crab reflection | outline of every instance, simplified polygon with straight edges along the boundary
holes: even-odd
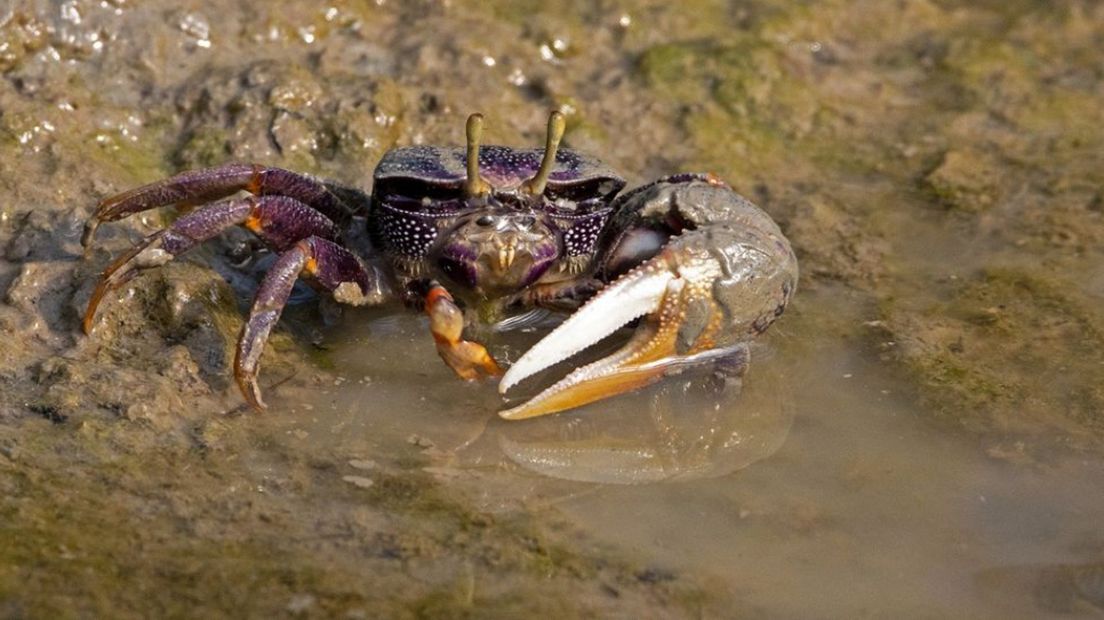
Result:
[[[764,368],[752,381],[714,376],[689,378],[627,397],[615,407],[608,403],[594,408],[602,410],[534,420],[526,424],[497,424],[491,429],[504,456],[524,469],[550,477],[576,481],[615,484],[634,484],[716,477],[736,471],[773,454],[784,442],[793,421],[793,409],[779,378]],[[718,389],[726,381],[728,389]]]

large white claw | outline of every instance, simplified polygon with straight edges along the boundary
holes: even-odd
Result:
[[[516,420],[562,411],[638,389],[689,368],[713,364],[718,336],[725,315],[713,297],[713,285],[723,275],[718,262],[708,253],[677,247],[666,249],[604,289],[561,325],[539,342],[508,371],[501,385],[503,391],[536,372],[569,357],[602,339],[635,318],[642,317],[630,339],[614,353],[578,368],[559,381],[521,404],[499,412],[500,417]]]
[[[531,349],[504,376],[499,387],[503,393],[526,378],[587,348],[639,316],[640,320],[629,340],[614,353],[578,368],[526,401],[498,413],[503,418],[516,420],[563,411],[636,390],[691,369],[711,369],[738,351],[735,347],[763,332],[782,313],[796,285],[797,265],[792,250],[775,223],[767,215],[721,182],[704,175],[682,175],[665,179],[629,194],[618,210],[618,227],[661,226],[672,235],[656,254],[608,286]],[[623,250],[631,255],[639,253],[618,245],[611,251],[615,257]]]
[[[661,261],[652,261],[626,274],[607,287],[531,348],[509,368],[499,383],[498,390],[503,394],[516,384],[538,372],[570,357],[601,340],[635,319],[655,312],[663,299],[669,283],[676,277]]]

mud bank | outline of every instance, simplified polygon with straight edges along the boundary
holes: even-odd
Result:
[[[420,435],[446,428],[479,429],[498,406],[492,387],[452,385],[425,341],[384,338],[377,365],[348,372],[349,322],[383,321],[400,307],[333,315],[309,301],[292,308],[264,354],[262,385],[278,385],[279,402],[264,416],[243,412],[228,369],[241,315],[264,259],[256,242],[240,231],[128,284],[105,303],[91,336],[81,334],[80,319],[98,273],[110,259],[172,216],[161,214],[105,225],[87,257],[77,239],[97,199],[182,169],[241,159],[292,168],[367,189],[373,164],[392,145],[461,142],[464,116],[482,110],[490,143],[539,144],[548,108],[568,113],[567,145],[597,154],[636,183],[680,170],[711,170],[771,212],[796,246],[803,272],[800,294],[768,342],[780,352],[762,366],[788,380],[799,403],[812,389],[784,369],[839,349],[881,374],[869,383],[901,394],[922,432],[967,445],[982,459],[1035,473],[1075,455],[1096,462],[1104,453],[1104,142],[1103,7],[1091,2],[691,2],[333,2],[323,6],[196,0],[180,3],[73,0],[65,3],[22,1],[0,8],[0,518],[0,613],[7,616],[199,616],[250,608],[255,615],[509,616],[519,612],[569,615],[718,616],[796,611],[719,567],[675,561],[564,517],[555,503],[587,489],[546,489],[515,468],[494,467],[484,494],[447,476],[453,449],[407,440],[402,418],[423,400]],[[329,421],[312,409],[347,401],[347,386],[390,380],[392,401],[360,401],[381,423],[352,445],[312,440]],[[834,530],[804,503],[782,503],[777,518],[787,532]],[[1092,565],[1104,541],[1088,533],[1063,562]],[[804,372],[852,391],[838,367],[825,363]],[[895,610],[900,599],[874,597],[867,610]],[[798,406],[797,433],[817,415]],[[1073,592],[1076,605],[1099,605],[1099,598]],[[415,378],[390,377],[396,366]]]

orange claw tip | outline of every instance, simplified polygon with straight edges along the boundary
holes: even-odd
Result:
[[[743,350],[746,364],[746,349],[740,349],[741,345],[705,350],[686,355],[677,354],[673,341],[660,333],[652,337],[640,337],[612,355],[576,370],[557,383],[520,405],[499,412],[500,417],[510,420],[520,420],[564,411],[638,390],[690,369],[708,367],[732,356],[735,352]],[[632,362],[626,358],[635,358]]]
[[[558,389],[554,386],[522,404],[499,412],[499,416],[508,420],[520,420],[564,411],[639,389],[656,382],[666,375],[664,364],[650,364],[641,366],[622,368],[610,374],[586,380]]]
[[[451,369],[463,380],[472,381],[479,379],[481,374],[491,377],[498,377],[504,372],[487,350],[480,344],[464,340],[450,340],[438,337],[435,333],[435,339],[438,352],[440,356]]]
[[[497,363],[493,358],[489,358],[488,363],[484,365],[483,369],[488,377],[497,378],[501,377],[505,372]]]

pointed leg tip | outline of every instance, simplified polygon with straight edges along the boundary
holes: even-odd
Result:
[[[104,297],[107,291],[108,287],[106,279],[101,279],[101,281],[94,290],[90,298],[84,314],[82,318],[81,326],[83,333],[87,336],[91,335],[95,325],[95,321],[98,308]]]
[[[263,413],[269,408],[262,398],[260,390],[255,381],[251,386],[252,392],[248,393],[245,398],[251,410],[258,414]]]
[[[267,409],[267,405],[262,398],[261,391],[256,381],[255,376],[249,373],[236,372],[235,378],[242,396],[251,410],[257,413],[262,413]]]
[[[81,235],[80,242],[86,257],[90,254],[96,231],[97,231],[100,222],[94,218],[86,222]]]

